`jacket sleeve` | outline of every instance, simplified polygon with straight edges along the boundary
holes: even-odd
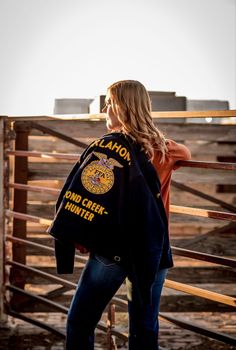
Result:
[[[72,274],[74,269],[74,263],[75,247],[73,243],[66,242],[62,242],[56,239],[54,239],[54,245],[56,262],[57,272],[59,274]],[[55,206],[56,213],[58,209],[65,193],[69,185],[71,180],[76,172],[79,166],[80,162],[77,162],[72,169],[67,178],[60,193]]]
[[[62,242],[54,238],[54,245],[56,262],[57,272],[59,274],[72,274],[73,272],[74,266],[74,262],[75,248],[74,244],[67,242]],[[76,172],[79,166],[79,162],[77,162],[72,169],[66,180],[57,200],[55,207],[55,209],[56,213],[58,209],[65,193],[69,185],[71,180]],[[50,226],[47,231],[49,232]]]
[[[69,241],[63,240],[64,241],[54,238],[54,245],[56,262],[57,272],[59,274],[72,274],[74,269],[75,244]],[[57,212],[59,208],[65,194],[67,190],[70,185],[73,178],[77,172],[79,168],[84,161],[88,153],[90,147],[88,146],[81,155],[79,161],[75,163],[73,167],[68,175],[59,195],[55,207],[55,211]],[[50,233],[50,226],[47,231]]]

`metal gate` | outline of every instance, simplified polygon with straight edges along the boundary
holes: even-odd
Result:
[[[38,311],[67,313],[71,295],[76,286],[76,281],[67,276],[59,277],[55,274],[55,268],[50,265],[54,250],[50,238],[45,235],[45,231],[52,219],[47,213],[48,208],[52,206],[60,190],[62,181],[73,162],[77,161],[81,150],[87,146],[87,142],[106,132],[103,114],[97,115],[80,115],[70,119],[65,117],[1,117],[0,154],[1,161],[0,188],[1,199],[0,208],[1,215],[0,226],[1,234],[0,239],[1,257],[0,276],[3,287],[0,308],[1,317],[11,315],[50,331],[64,338],[65,334],[53,326],[42,322],[28,315]],[[180,181],[172,180],[172,187],[183,193],[206,200],[219,209],[215,210],[184,205],[170,205],[171,213],[183,217],[197,217],[218,222],[227,222],[212,229],[187,240],[179,247],[171,244],[175,259],[179,257],[190,258],[189,266],[194,266],[193,261],[201,261],[218,268],[231,284],[235,283],[236,253],[233,257],[207,253],[191,249],[206,238],[216,234],[224,237],[225,233],[235,234],[236,209],[234,205],[206,192],[198,190]],[[230,296],[171,279],[171,271],[164,287],[184,293],[192,298],[189,307],[190,311],[204,305],[227,313],[236,309],[236,290],[230,290]],[[209,142],[215,142],[219,145],[236,145],[236,125],[191,125],[187,123],[183,125],[166,123],[161,125],[169,136],[171,128],[179,130],[183,141],[186,134],[197,129],[196,142],[201,135],[213,133]],[[117,293],[108,306],[106,312],[106,321],[99,321],[98,328],[107,333],[107,349],[114,349],[116,337],[127,341],[127,332],[121,332],[115,322],[116,312],[127,312],[127,299]],[[227,162],[192,160],[178,163],[184,170],[198,171],[197,176],[205,176],[209,171],[212,178],[227,174],[228,186],[235,187],[234,183],[236,166],[235,162]],[[194,322],[188,322],[181,317],[181,308],[175,297],[168,296],[169,299],[179,312],[180,317],[174,317],[164,310],[160,312],[160,319],[205,336],[230,344],[236,344],[236,337],[204,327]],[[236,111],[209,111],[205,112],[153,112],[154,118],[202,118],[207,116],[221,118],[236,116]],[[68,152],[37,150],[38,146],[48,142],[47,134],[56,142],[61,139],[62,147],[69,143]],[[76,253],[77,270],[78,276],[88,257]],[[33,292],[29,285],[45,285],[45,291]],[[39,199],[33,210],[44,215],[34,215],[30,213],[34,196]],[[32,262],[32,256],[48,260],[48,265]],[[52,175],[61,168],[65,169],[59,181]],[[49,175],[51,166],[54,171]],[[43,197],[47,197],[48,205]],[[203,300],[203,304],[199,304],[199,300]],[[161,304],[161,310],[166,308]],[[75,137],[78,130],[79,137]]]

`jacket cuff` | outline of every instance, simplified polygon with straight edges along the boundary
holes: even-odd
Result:
[[[63,243],[56,239],[54,240],[55,250],[55,256],[56,260],[57,272],[59,274],[72,274],[74,269],[74,263],[75,247],[73,243],[63,242]]]

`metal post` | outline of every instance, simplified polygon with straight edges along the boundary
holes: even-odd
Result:
[[[4,270],[5,268],[4,263],[5,247],[4,240],[5,230],[4,207],[4,200],[5,202],[4,193],[4,167],[5,163],[4,154],[4,123],[5,117],[0,117],[0,321],[1,323],[6,321],[7,317],[5,313],[4,312],[4,302],[5,292],[4,288],[5,282],[5,275]]]
[[[109,303],[108,307],[108,311],[107,328],[107,349],[110,350],[115,350],[117,349],[115,341],[115,337],[113,336],[112,335],[112,328],[116,327],[115,326],[115,305],[111,303]]]
[[[15,150],[28,150],[28,137],[30,129],[27,122],[15,122],[14,126],[15,134]],[[17,157],[16,155],[14,163],[14,183],[27,184],[28,178],[28,157]],[[13,194],[13,210],[16,212],[27,213],[27,191],[25,190],[14,189]],[[27,223],[26,221],[14,218],[13,221],[13,225],[12,234],[14,237],[26,239],[27,231]],[[24,290],[25,280],[25,275],[23,271],[15,268],[11,268],[10,279],[12,284]],[[26,265],[26,246],[15,243],[14,242],[12,254],[13,260]],[[18,307],[20,303],[22,298],[20,295],[13,295],[13,298],[11,300],[11,305],[13,308]]]

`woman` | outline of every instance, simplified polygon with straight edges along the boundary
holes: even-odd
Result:
[[[58,273],[72,273],[75,245],[82,251],[90,250],[90,256],[81,276],[68,313],[66,345],[67,350],[79,349],[85,350],[94,348],[94,331],[106,306],[126,278],[128,293],[129,327],[129,350],[158,350],[158,315],[161,292],[168,268],[173,266],[168,234],[169,193],[171,173],[175,166],[176,161],[190,159],[190,152],[186,147],[166,138],[155,126],[151,116],[151,104],[147,90],[139,81],[125,80],[114,83],[108,88],[103,112],[106,113],[106,124],[110,133],[95,141],[86,149],[68,177],[57,202],[57,213],[49,231],[55,238],[55,248]]]

